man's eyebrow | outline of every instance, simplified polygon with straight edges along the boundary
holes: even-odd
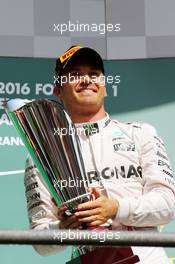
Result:
[[[81,69],[77,67],[78,68],[72,68],[68,71],[77,71]]]
[[[82,70],[80,66],[80,68],[78,67],[74,68],[73,68],[69,70],[69,72],[74,71],[81,71]],[[91,67],[88,71],[95,70],[99,71],[97,70],[101,70],[95,67]]]

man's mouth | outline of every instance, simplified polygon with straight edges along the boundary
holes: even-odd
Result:
[[[78,93],[85,92],[93,92],[97,93],[97,89],[89,87],[82,87],[77,90]]]

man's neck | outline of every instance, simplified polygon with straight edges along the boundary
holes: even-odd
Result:
[[[75,123],[93,122],[97,121],[101,119],[105,118],[106,114],[104,109],[101,109],[100,111],[93,113],[89,112],[85,112],[78,115],[79,114],[73,114],[75,113],[70,114],[71,116],[72,121]]]

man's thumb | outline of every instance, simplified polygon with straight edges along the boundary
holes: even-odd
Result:
[[[96,199],[101,196],[101,192],[96,188],[95,187],[91,187],[88,189],[89,191],[95,198]]]

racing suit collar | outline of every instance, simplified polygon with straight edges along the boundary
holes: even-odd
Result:
[[[94,134],[98,133],[109,124],[111,120],[108,114],[109,113],[105,113],[106,115],[105,117],[95,122],[89,122],[79,123],[75,123],[75,126],[76,128],[84,130],[86,135],[88,136]]]

